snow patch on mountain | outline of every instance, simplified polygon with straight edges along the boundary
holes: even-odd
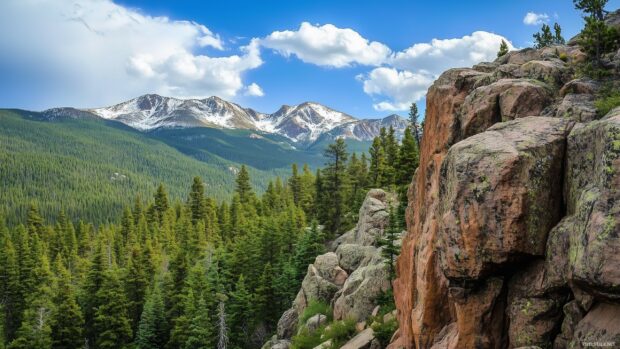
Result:
[[[400,116],[395,120],[378,119],[374,120],[359,120],[349,115],[314,102],[307,102],[293,106],[284,105],[277,112],[270,114],[261,113],[224,100],[215,96],[203,99],[180,99],[165,97],[153,94],[149,94],[112,106],[87,110],[102,118],[121,122],[141,131],[147,131],[159,128],[190,127],[212,127],[230,129],[247,129],[282,135],[295,142],[306,144],[315,141],[324,134],[330,133],[334,136],[363,140],[370,140],[379,133],[380,127],[392,125],[401,134],[407,124]]]

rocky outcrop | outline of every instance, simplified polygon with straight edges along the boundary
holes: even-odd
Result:
[[[620,211],[620,108],[604,116],[597,114],[594,103],[600,90],[599,83],[583,78],[575,78],[574,66],[586,58],[578,46],[557,46],[538,50],[530,49],[512,52],[492,62],[469,68],[453,69],[442,74],[428,91],[424,135],[421,147],[420,163],[408,192],[407,229],[397,266],[398,276],[394,287],[400,327],[389,348],[518,348],[522,347],[561,348],[588,346],[588,342],[620,343]]]
[[[290,343],[290,339],[298,332],[300,326],[313,330],[324,324],[326,319],[325,315],[312,317],[304,324],[298,324],[300,316],[311,301],[316,300],[331,304],[333,311],[332,316],[334,320],[352,319],[363,324],[373,313],[377,306],[377,298],[390,288],[390,279],[378,242],[389,222],[389,210],[396,202],[395,196],[377,188],[369,191],[359,211],[359,219],[355,228],[340,236],[329,245],[333,251],[317,256],[313,264],[309,265],[301,287],[290,309],[283,314],[278,323],[277,336],[264,346],[265,349],[273,348],[268,345],[283,345],[283,343]],[[367,348],[380,349],[376,345],[372,329],[362,327],[359,334],[346,344],[347,348]]]

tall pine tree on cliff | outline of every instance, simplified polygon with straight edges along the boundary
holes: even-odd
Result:
[[[324,153],[325,157],[328,159],[324,170],[325,189],[327,214],[326,227],[333,237],[342,232],[343,224],[343,218],[345,211],[345,199],[347,183],[346,168],[346,164],[348,156],[344,139],[340,138],[328,146]]]

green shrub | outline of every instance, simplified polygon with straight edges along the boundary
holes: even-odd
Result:
[[[386,291],[382,291],[376,299],[376,304],[379,305],[379,315],[382,316],[395,310],[396,308],[394,300],[393,289],[389,289]]]
[[[311,349],[327,341],[331,340],[331,345],[329,349],[338,349],[351,338],[356,334],[355,320],[351,319],[345,319],[345,320],[334,322],[330,324],[322,326],[318,329],[314,331],[310,331],[305,327],[296,335],[292,338],[291,349]]]
[[[616,107],[620,106],[620,91],[615,91],[610,94],[602,97],[596,100],[595,103],[598,115],[602,117],[603,116]]]
[[[588,77],[595,80],[602,80],[610,76],[611,72],[607,69],[601,68],[591,62],[587,62],[587,63],[577,66],[575,74],[575,78],[579,78]]]
[[[566,53],[563,52],[559,54],[559,59],[565,62],[569,61],[568,60],[568,57]]]
[[[326,340],[321,338],[323,334],[324,328],[323,326],[315,331],[310,331],[306,328],[303,328],[297,335],[293,336],[291,345],[291,349],[310,349],[314,348]]]
[[[309,319],[315,315],[320,314],[326,315],[328,322],[332,321],[332,309],[329,304],[320,301],[312,300],[308,305],[299,319],[300,324],[305,324],[307,321]]]
[[[382,346],[386,346],[389,342],[394,333],[398,328],[398,321],[394,318],[386,322],[383,322],[383,318],[378,316],[376,320],[371,327],[373,329],[375,337],[378,339]]]
[[[336,349],[341,347],[345,343],[356,334],[356,321],[353,319],[347,319],[335,322],[325,328],[323,342],[329,340],[332,342],[331,347],[332,349]]]

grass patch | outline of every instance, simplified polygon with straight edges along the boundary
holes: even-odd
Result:
[[[595,101],[595,106],[597,110],[598,115],[602,117],[603,116],[616,107],[620,106],[620,91],[614,90],[608,94],[603,96]]]
[[[308,305],[299,319],[301,325],[305,324],[311,317],[318,314],[322,314],[327,316],[327,322],[332,322],[332,309],[328,303],[312,300]]]
[[[391,312],[396,309],[394,298],[393,291],[391,288],[386,291],[382,291],[379,295],[376,300],[376,304],[380,306],[378,315],[381,316],[385,315]]]
[[[324,334],[325,340],[331,340],[332,344],[330,349],[335,349],[339,348],[351,338],[356,334],[356,324],[355,320],[351,319],[344,319],[346,320],[338,321],[333,323],[325,329]]]
[[[291,349],[310,349],[314,348],[326,340],[321,339],[325,327],[321,327],[315,331],[310,331],[306,328],[303,328],[297,335],[293,336],[291,345]]]
[[[292,339],[291,349],[311,349],[327,341],[331,341],[331,345],[327,349],[338,349],[351,338],[356,334],[355,326],[356,322],[352,319],[341,320],[330,324],[322,326],[315,331],[310,331],[306,328],[304,328],[296,335]]]
[[[397,319],[393,318],[385,322],[383,321],[383,317],[377,316],[376,320],[371,326],[374,332],[375,338],[378,339],[382,346],[387,346],[389,343],[394,333],[398,328],[398,324]]]

